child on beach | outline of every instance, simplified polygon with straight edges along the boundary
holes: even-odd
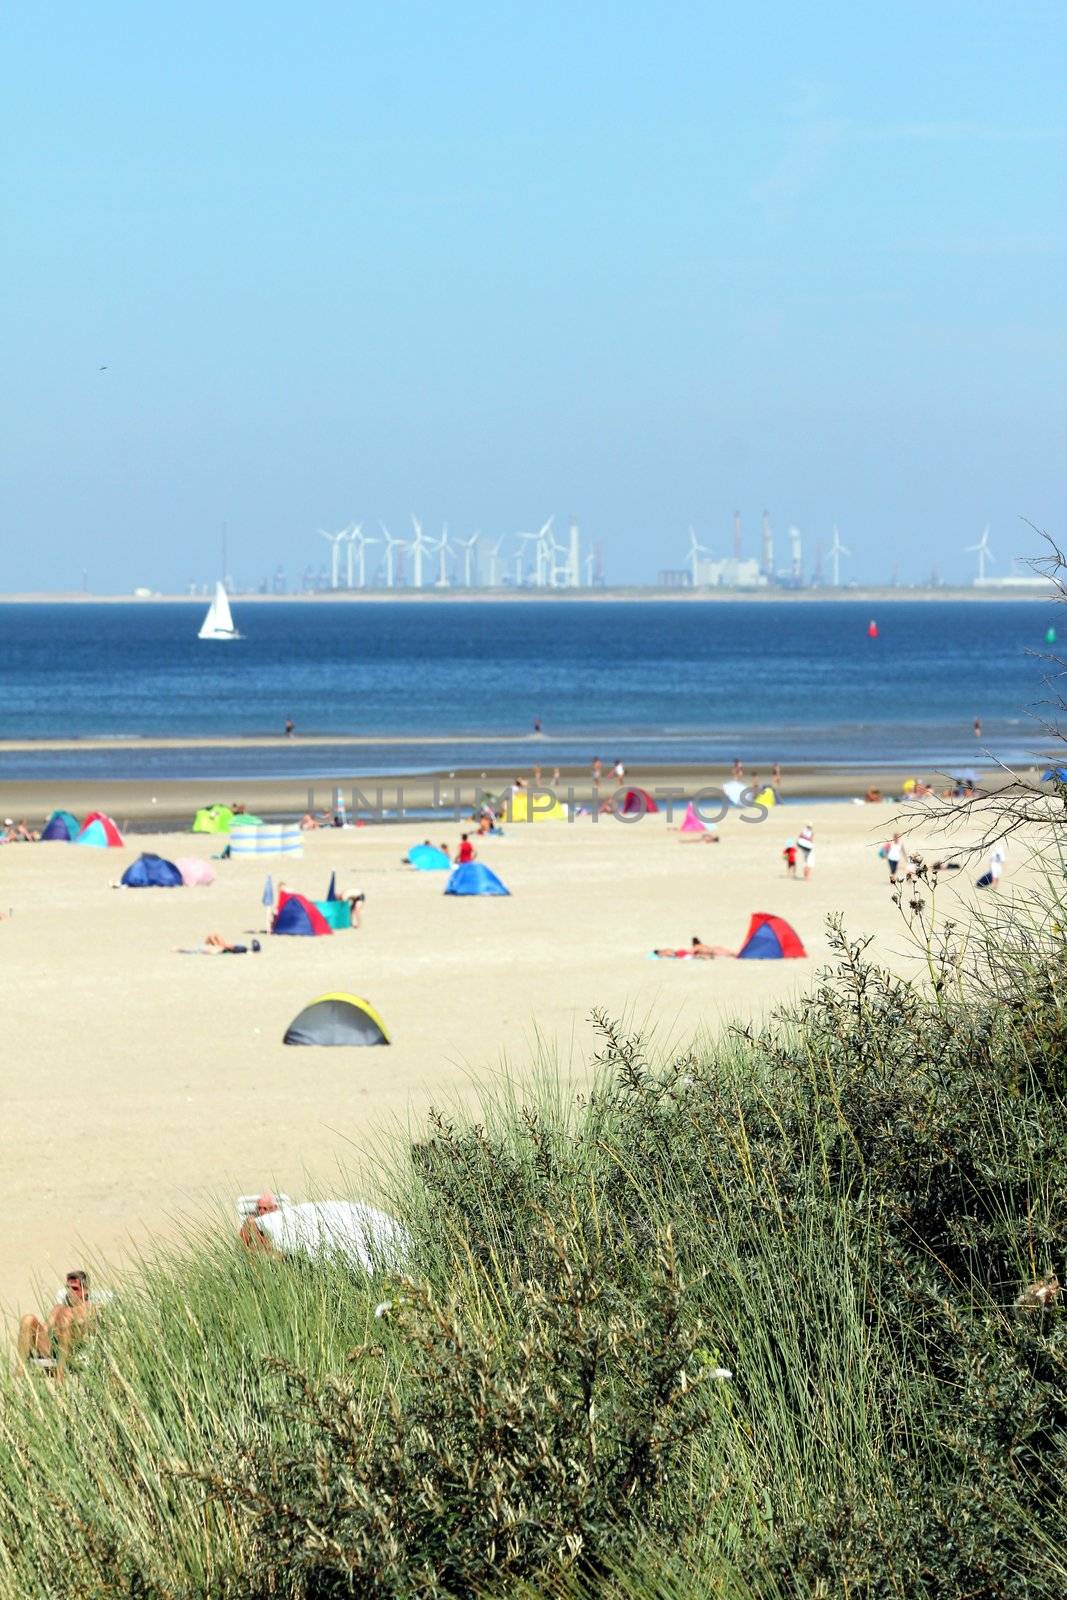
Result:
[[[791,839],[787,841],[782,853],[786,863],[787,874],[794,879],[796,878],[797,856],[797,848],[794,840]]]
[[[806,824],[801,830],[797,838],[797,848],[801,853],[803,873],[804,880],[810,879],[814,848],[814,832],[811,824]]]

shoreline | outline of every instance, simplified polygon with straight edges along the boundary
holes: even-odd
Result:
[[[264,820],[286,820],[329,809],[339,789],[350,817],[363,816],[367,827],[417,821],[434,812],[444,820],[469,812],[481,792],[499,793],[512,784],[517,772],[509,768],[459,768],[419,774],[383,773],[355,778],[317,780],[253,778],[226,782],[210,779],[31,779],[0,783],[0,801],[5,813],[38,827],[53,808],[67,808],[80,816],[92,808],[112,815],[123,831],[189,832],[194,811],[209,804],[238,802]],[[858,765],[840,768],[799,765],[785,768],[782,792],[783,804],[860,798],[872,786],[880,790],[885,801],[898,801],[908,769]],[[731,773],[693,766],[652,764],[630,767],[619,789],[644,788],[661,800],[661,814],[648,820],[668,825],[666,790],[680,790],[682,810],[689,795],[720,789]],[[560,798],[573,786],[575,805],[591,805],[592,785],[588,767],[561,767]],[[987,764],[973,766],[980,784],[1004,771]],[[604,779],[598,792],[603,802],[616,791],[614,781]]]
[[[760,590],[661,588],[653,586],[620,586],[602,589],[554,590],[533,588],[517,590],[463,588],[447,589],[344,590],[282,595],[230,592],[231,602],[241,605],[312,604],[546,604],[667,602],[689,604],[757,602],[761,604],[822,602],[878,604],[952,602],[1056,601],[1060,593],[1051,579],[1042,579],[1014,588],[957,586],[934,589],[903,589],[872,585],[847,588],[778,589]],[[206,595],[170,594],[93,594],[76,591],[0,593],[0,605],[143,605],[180,604],[202,609],[210,597]]]

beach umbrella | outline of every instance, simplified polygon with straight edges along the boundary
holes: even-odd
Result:
[[[264,906],[269,908],[273,906],[274,898],[274,894],[272,880],[272,876],[268,874],[264,886],[261,899]]]

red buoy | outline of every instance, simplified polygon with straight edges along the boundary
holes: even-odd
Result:
[[[872,619],[869,624],[867,632],[867,636],[872,639],[875,639],[879,637],[878,627],[875,620]]]

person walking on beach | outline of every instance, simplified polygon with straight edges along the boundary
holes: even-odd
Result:
[[[787,874],[792,878],[796,879],[797,857],[797,847],[794,839],[788,839],[782,853],[786,863]]]
[[[772,768],[771,785],[777,798],[781,799],[782,771],[780,763],[775,763]]]
[[[797,847],[799,851],[802,865],[802,872],[804,880],[810,880],[814,846],[814,830],[810,824],[806,824],[800,831],[797,837]]]
[[[601,780],[602,772],[602,764],[601,760],[598,756],[593,758],[592,767],[592,777],[594,785],[598,785]]]
[[[291,718],[286,720],[284,728],[285,736],[289,738],[293,737],[295,733],[295,724]]]
[[[885,846],[885,856],[889,871],[890,882],[895,884],[900,871],[902,862],[906,862],[906,848],[898,831]]]
[[[535,737],[539,737],[542,732],[542,723],[540,717],[535,717],[533,724],[533,733]]]
[[[470,863],[476,858],[476,851],[467,834],[463,834],[454,862],[458,865]]]
[[[620,757],[615,763],[613,769],[613,775],[617,782],[621,783],[625,777],[625,767]]]

